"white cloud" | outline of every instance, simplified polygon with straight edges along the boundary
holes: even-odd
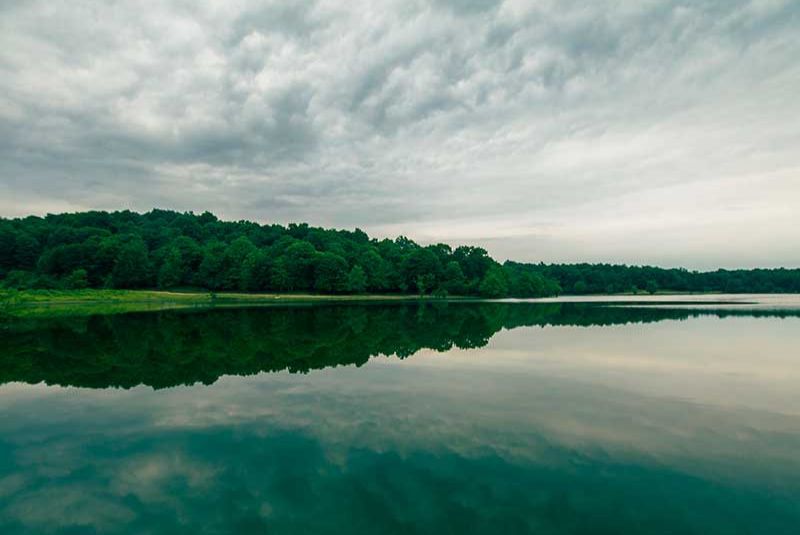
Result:
[[[8,216],[61,208],[211,209],[227,217],[365,228],[377,232],[400,232],[426,240],[474,238],[498,255],[530,260],[604,260],[683,263],[693,266],[799,264],[800,251],[772,238],[754,248],[735,239],[749,224],[765,235],[796,242],[800,236],[797,147],[800,143],[800,41],[797,4],[789,1],[706,0],[688,4],[674,0],[578,2],[574,1],[504,2],[253,2],[241,0],[226,5],[194,2],[112,4],[29,2],[0,7],[0,145],[0,211]]]

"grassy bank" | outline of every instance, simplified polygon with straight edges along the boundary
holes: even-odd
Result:
[[[84,289],[86,290],[34,290],[18,291],[0,290],[0,314],[21,317],[42,316],[102,314],[198,307],[260,305],[295,303],[408,301],[419,300],[419,295],[333,295],[297,294],[218,293],[191,291],[113,290]]]

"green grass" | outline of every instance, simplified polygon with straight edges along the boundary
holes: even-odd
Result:
[[[89,315],[197,307],[258,305],[325,302],[353,302],[408,301],[420,299],[414,295],[328,295],[306,294],[273,294],[184,291],[127,290],[110,290],[87,289],[83,290],[28,290],[22,291],[0,290],[0,315],[23,317]]]

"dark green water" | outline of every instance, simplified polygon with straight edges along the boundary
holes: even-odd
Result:
[[[0,327],[0,533],[305,533],[796,534],[800,531],[800,317],[797,306],[741,307],[663,305],[641,308],[568,303],[332,306],[184,311],[44,320],[5,320]]]

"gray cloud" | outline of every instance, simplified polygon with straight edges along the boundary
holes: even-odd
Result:
[[[486,245],[494,255],[531,260],[598,260],[712,266],[800,264],[800,234],[800,105],[796,96],[800,87],[800,7],[790,0],[598,2],[556,1],[311,2],[238,0],[225,6],[204,2],[17,2],[0,6],[0,211],[5,216],[63,210],[167,207],[215,211],[226,217],[360,227],[379,235],[403,233],[424,241],[470,241]]]

